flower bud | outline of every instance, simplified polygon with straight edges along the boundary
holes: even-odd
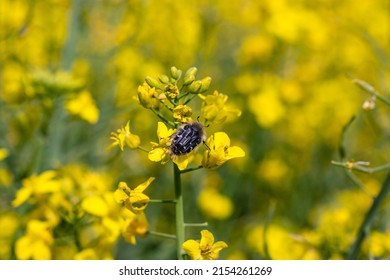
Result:
[[[197,72],[198,71],[196,67],[192,67],[188,69],[185,74],[185,78],[187,76],[193,75],[195,76]]]
[[[145,79],[146,82],[150,87],[155,88],[160,88],[160,84],[158,80],[153,78],[149,76],[148,75]]]
[[[188,86],[188,91],[192,93],[198,93],[200,90],[202,85],[202,81],[198,80],[192,83]]]
[[[161,83],[165,84],[169,84],[169,77],[165,75],[159,75],[159,76],[158,78]]]
[[[189,85],[195,80],[195,76],[197,72],[197,68],[196,67],[192,67],[190,68],[186,71],[186,72],[184,76],[184,79],[183,84],[188,86]]]
[[[187,85],[189,85],[195,80],[195,76],[193,75],[186,75],[184,78],[183,85],[189,86]]]
[[[211,82],[211,77],[206,77],[201,80],[201,86],[199,90],[200,93],[202,93],[208,90],[210,86]]]
[[[179,80],[182,74],[182,71],[178,69],[174,66],[172,66],[170,70],[171,70],[171,75],[173,79],[178,80]]]

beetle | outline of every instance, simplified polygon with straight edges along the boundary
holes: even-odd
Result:
[[[204,125],[198,121],[191,121],[185,123],[181,125],[171,137],[169,152],[170,152],[171,156],[179,156],[187,154],[194,150],[200,144],[205,142],[206,138],[206,134],[204,129]]]

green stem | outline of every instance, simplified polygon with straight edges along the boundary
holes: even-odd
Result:
[[[171,234],[157,232],[153,231],[149,231],[149,235],[150,235],[163,238],[172,239],[176,240],[176,236]]]
[[[47,144],[44,153],[44,159],[41,164],[39,169],[42,171],[53,167],[62,161],[61,149],[63,144],[64,134],[64,127],[65,111],[63,107],[64,97],[62,96],[53,101],[53,114],[51,117],[48,129]],[[69,14],[69,18],[66,41],[63,48],[62,53],[61,65],[63,70],[68,71],[70,70],[75,56],[76,48],[76,44],[81,22],[80,21],[82,0],[73,0]]]
[[[372,227],[374,219],[386,197],[390,191],[390,174],[389,172],[383,184],[380,192],[374,200],[361,225],[357,235],[355,241],[351,247],[347,255],[347,259],[351,259],[352,260],[357,258],[361,246],[364,240],[369,233]]]
[[[174,175],[174,184],[176,200],[175,210],[176,212],[176,228],[177,252],[177,256],[179,260],[183,260],[184,258],[184,254],[185,254],[182,248],[182,244],[183,244],[185,240],[184,211],[183,204],[183,200],[181,184],[181,174],[179,169],[175,163],[173,163]]]
[[[191,168],[180,171],[181,175],[182,174],[193,171],[198,170],[202,168],[203,168],[203,166],[199,166],[197,167]]]
[[[358,162],[342,162],[332,161],[331,163],[336,166],[344,167],[344,168],[356,170],[365,173],[372,174],[377,172],[384,171],[390,169],[390,163],[387,163],[383,165],[371,168],[363,166]]]
[[[168,121],[162,114],[157,111],[153,109],[151,109],[156,116],[166,124],[172,128],[176,128],[175,127],[174,123],[173,125],[172,122]]]
[[[362,89],[370,94],[371,94],[380,100],[387,105],[390,106],[390,100],[389,100],[381,95],[380,94],[373,86],[366,82],[362,80],[354,78],[353,80],[352,78],[352,82],[356,84]]]
[[[150,198],[149,203],[176,203],[176,200],[172,199],[151,199]]]
[[[137,149],[144,152],[148,153],[151,151],[141,146],[138,146]]]
[[[191,101],[196,97],[197,97],[197,94],[193,94],[193,96],[192,96],[186,100],[184,101],[183,105],[185,105],[189,103]]]
[[[187,227],[207,227],[208,225],[208,223],[206,222],[202,223],[185,223],[184,226]]]

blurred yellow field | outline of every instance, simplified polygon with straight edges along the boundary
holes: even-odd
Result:
[[[389,1],[280,0],[266,1],[244,0],[221,1],[123,0],[1,0],[0,8],[0,259],[322,259],[390,259],[390,253],[390,174],[389,138],[390,124],[390,12]]]

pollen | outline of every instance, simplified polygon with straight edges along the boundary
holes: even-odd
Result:
[[[200,144],[205,141],[206,137],[203,124],[194,121],[186,123],[179,127],[175,133],[171,136],[170,151],[171,156],[179,156],[184,155],[189,153],[193,150]]]

